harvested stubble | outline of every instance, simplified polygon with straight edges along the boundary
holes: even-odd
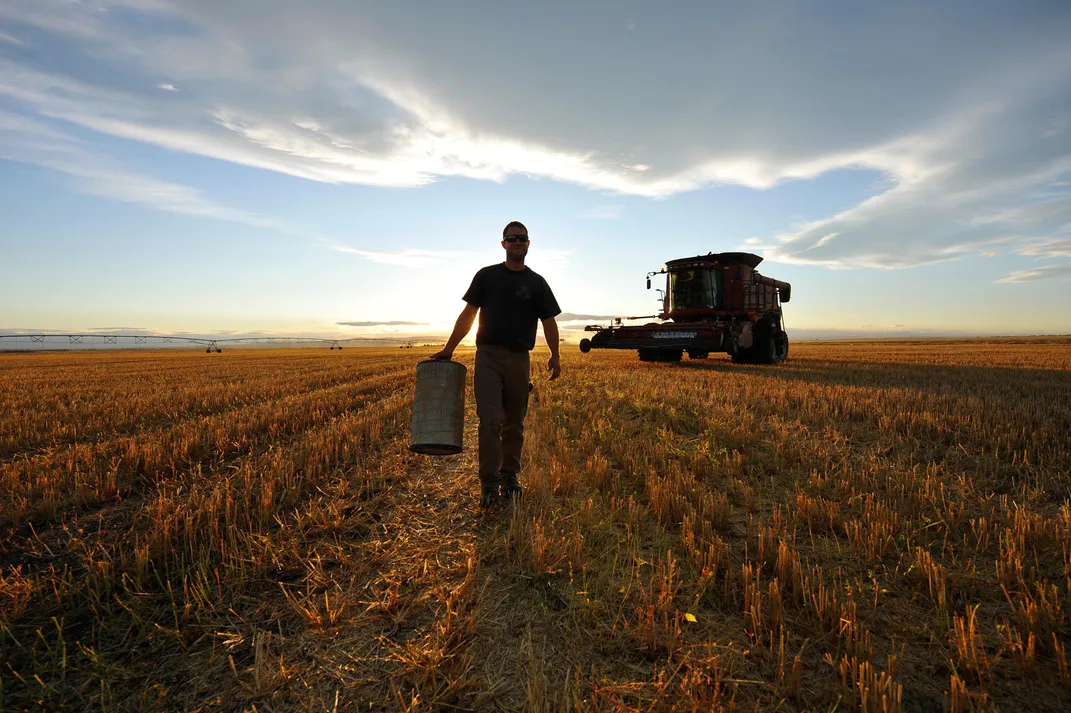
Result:
[[[564,378],[550,385],[540,374],[529,415],[522,506],[487,516],[476,508],[472,399],[465,454],[445,459],[406,452],[414,367],[423,351],[273,351],[26,354],[0,356],[0,709],[7,710],[753,710],[1067,710],[1071,695],[1067,650],[1071,629],[1071,339],[800,344],[780,367],[734,366],[719,358],[677,365],[637,363],[634,354],[566,353]]]

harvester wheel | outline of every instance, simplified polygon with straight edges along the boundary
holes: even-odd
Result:
[[[773,364],[777,362],[778,351],[774,335],[768,331],[764,330],[757,335],[752,350],[754,357],[754,362],[762,364]]]
[[[751,349],[743,349],[738,347],[735,351],[731,353],[731,359],[732,363],[740,364],[745,363],[751,363]]]
[[[683,350],[679,349],[664,349],[659,351],[659,355],[658,360],[665,362],[681,362],[683,355]]]
[[[688,350],[689,359],[704,359],[708,357],[709,353],[708,351],[694,350]]]
[[[789,339],[786,332],[780,332],[778,336],[779,358],[781,360],[787,359],[789,351]]]
[[[750,362],[760,364],[774,364],[778,361],[779,351],[777,337],[769,321],[763,320],[756,323],[754,330],[754,341],[750,350]]]
[[[641,348],[637,350],[640,362],[652,362],[657,361],[658,353],[656,348]]]
[[[580,341],[579,346],[581,353],[589,353],[591,349],[591,339],[585,338]]]

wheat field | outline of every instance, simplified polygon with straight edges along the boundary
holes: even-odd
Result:
[[[1071,338],[1034,339],[800,343],[780,366],[731,365],[725,356],[679,364],[638,363],[635,353],[565,351],[560,381],[538,373],[527,423],[522,504],[488,512],[478,509],[474,405],[470,386],[464,453],[451,457],[419,456],[406,451],[416,363],[434,350],[287,350],[0,354],[0,711],[149,711],[1067,711],[1071,706]]]

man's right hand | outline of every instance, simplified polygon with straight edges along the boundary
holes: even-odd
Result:
[[[452,360],[452,350],[443,349],[430,357],[433,360]]]

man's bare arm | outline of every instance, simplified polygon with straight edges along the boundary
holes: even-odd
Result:
[[[431,356],[432,359],[451,359],[454,351],[463,338],[467,335],[471,328],[478,312],[480,308],[467,304],[457,319],[452,333],[444,349],[437,353]]]
[[[551,352],[551,357],[548,363],[548,369],[551,373],[550,380],[553,380],[559,377],[561,372],[559,350],[560,346],[559,333],[555,318],[551,317],[542,321],[544,335]]]

